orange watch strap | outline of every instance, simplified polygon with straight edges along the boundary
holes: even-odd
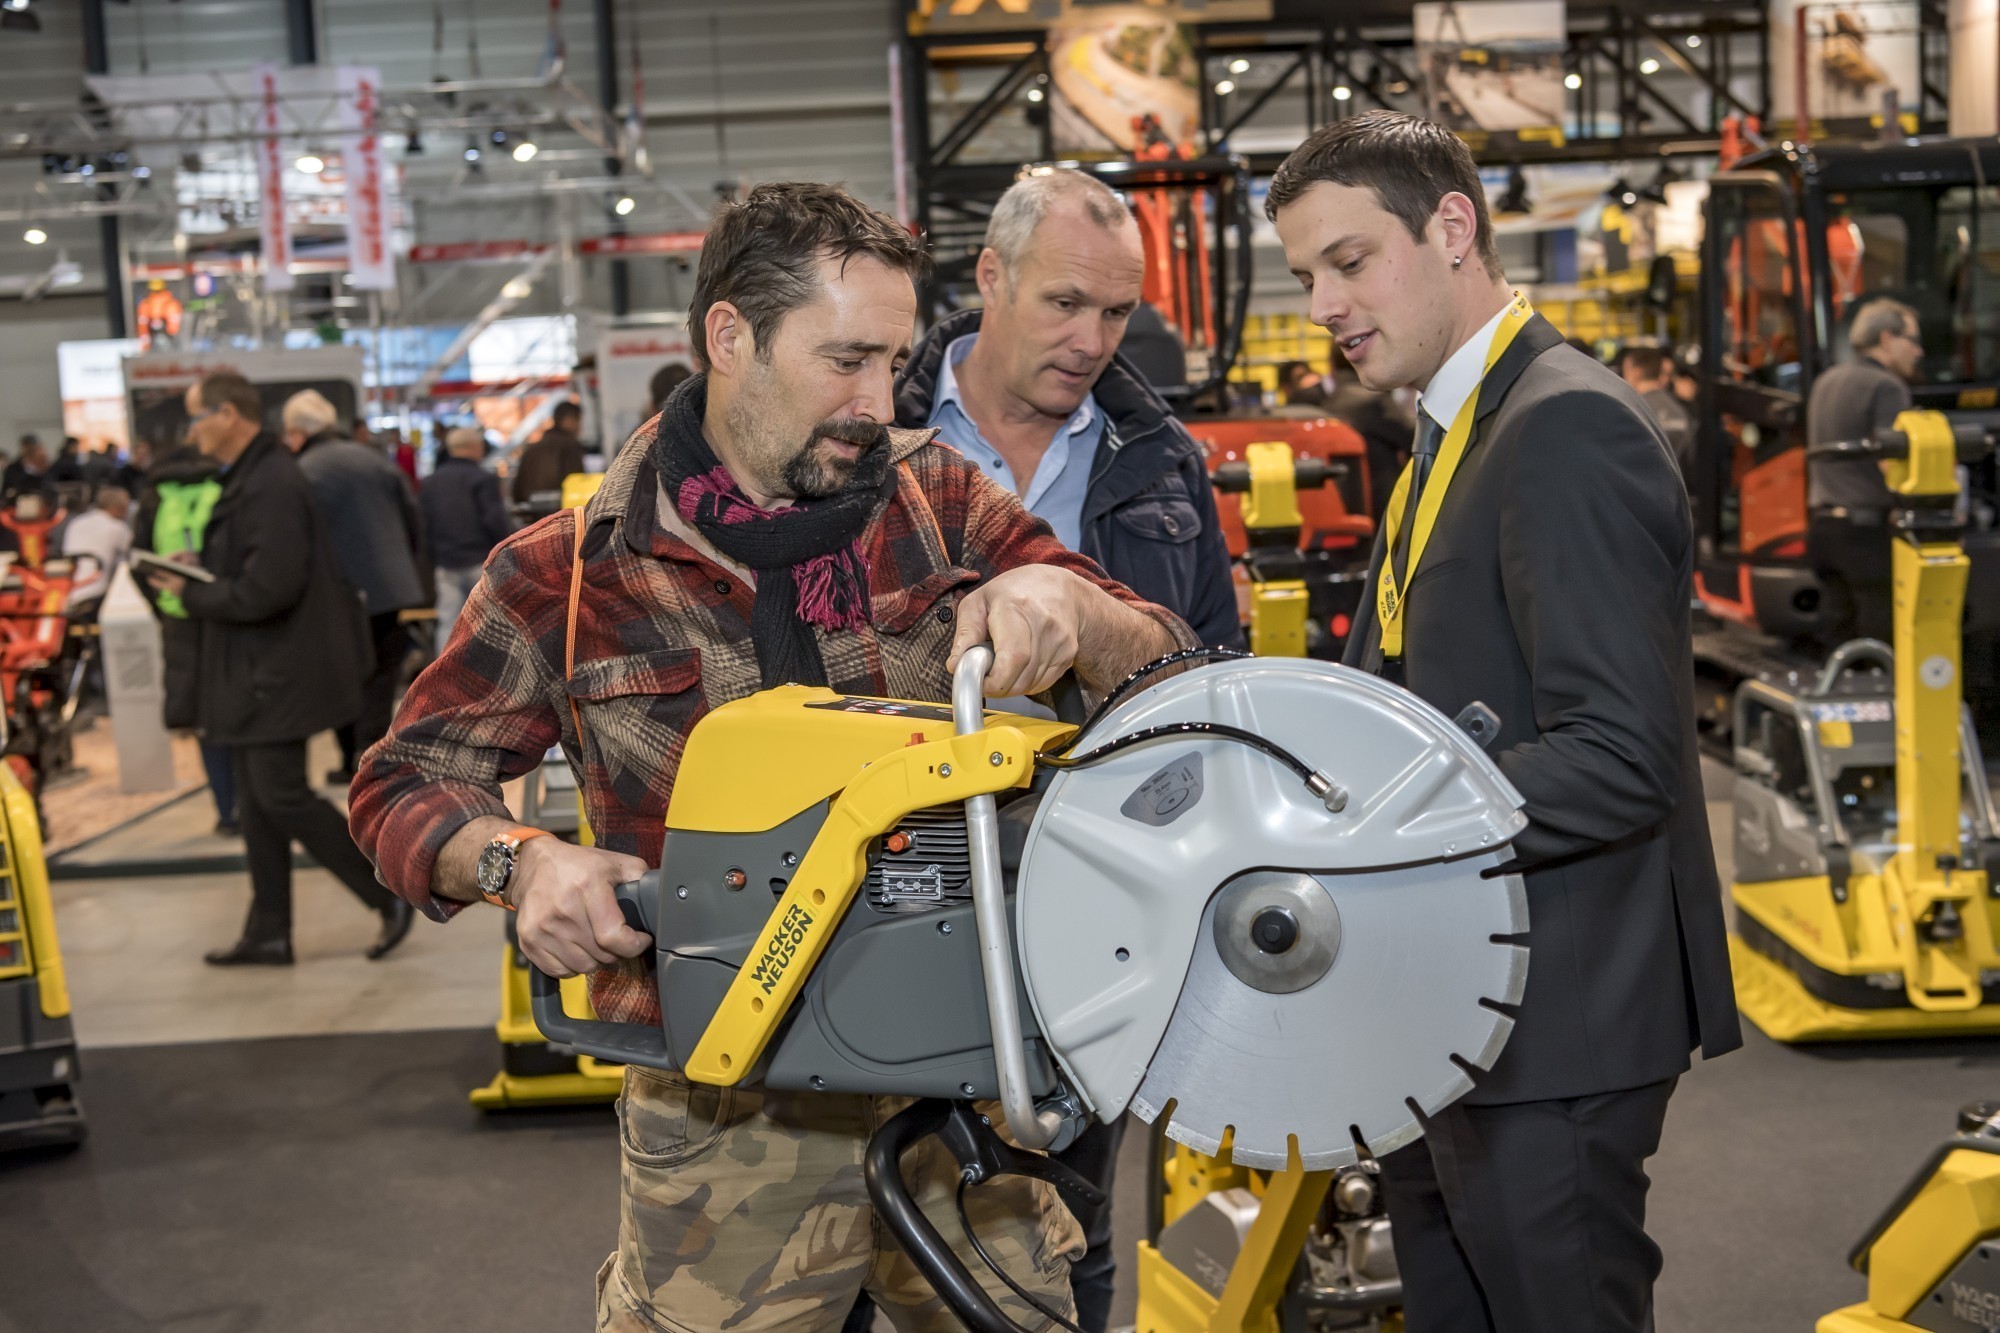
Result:
[[[525,842],[536,837],[554,836],[548,830],[527,826],[518,826],[494,837],[490,842],[501,842],[507,845],[511,852],[517,853]],[[511,900],[511,874],[510,883],[498,894],[481,893],[481,897],[486,901],[510,911],[516,910],[516,906]]]

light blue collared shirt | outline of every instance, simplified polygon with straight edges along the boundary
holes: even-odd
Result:
[[[1094,458],[1105,430],[1105,416],[1090,395],[1057,431],[1034,472],[1028,490],[1023,494],[1009,464],[981,433],[965,411],[954,369],[970,353],[979,335],[975,332],[959,337],[947,346],[940,370],[936,395],[927,426],[940,429],[939,441],[957,449],[1003,487],[1019,495],[1025,508],[1048,523],[1058,539],[1071,550],[1081,550],[1081,520]]]

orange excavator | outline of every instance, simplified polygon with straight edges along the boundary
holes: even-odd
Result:
[[[1924,350],[1913,402],[1965,423],[2000,410],[2000,187],[2000,143],[1990,139],[1899,140],[1864,144],[1767,147],[1740,158],[1711,178],[1703,246],[1696,460],[1689,482],[1698,541],[1696,594],[1705,622],[1695,641],[1706,733],[1727,745],[1734,687],[1743,680],[1814,672],[1825,653],[1858,631],[1841,553],[1870,534],[1842,531],[1838,512],[1809,519],[1805,408],[1818,375],[1851,356],[1845,332],[1861,304],[1889,296],[1918,311]],[[1972,564],[1965,619],[1967,697],[1977,713],[2000,702],[2000,492],[1991,458],[1968,465],[1966,552]],[[1871,538],[1886,545],[1890,535],[1877,526]]]
[[[19,550],[0,554],[0,716],[4,716],[0,757],[36,801],[47,782],[72,767],[71,730],[94,645],[94,626],[77,623],[71,601],[75,587],[96,574],[87,567],[94,557],[54,557],[50,552],[52,531],[66,516],[60,508],[51,509],[37,493],[19,495],[11,508],[0,511],[0,526],[13,536]]]

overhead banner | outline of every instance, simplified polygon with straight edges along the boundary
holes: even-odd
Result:
[[[294,284],[289,268],[291,249],[286,218],[281,144],[280,67],[273,63],[258,64],[255,73],[260,100],[257,151],[259,173],[261,250],[265,266],[265,288],[271,292],[290,291]]]
[[[345,182],[347,230],[352,286],[365,290],[393,290],[396,285],[396,268],[391,242],[381,143],[379,133],[381,86],[379,68],[344,66],[338,68],[339,107],[343,131],[342,154]]]
[[[1563,0],[1460,0],[1456,3],[1418,3],[1413,8],[1415,45],[1429,117],[1459,132],[1512,133],[1524,138],[1538,137],[1534,132],[1559,133],[1564,117],[1563,57],[1566,45],[1566,15]]]

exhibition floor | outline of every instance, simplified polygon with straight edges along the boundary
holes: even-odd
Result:
[[[617,1147],[610,1107],[482,1116],[464,1098],[498,1066],[493,1034],[501,936],[498,914],[474,912],[445,929],[423,923],[389,960],[361,959],[375,924],[323,871],[299,873],[296,967],[218,971],[200,963],[200,950],[231,937],[247,897],[240,873],[63,880],[55,888],[84,1060],[81,1089],[93,1132],[79,1152],[0,1158],[0,1254],[22,1274],[0,1306],[0,1332],[163,1330],[192,1333],[380,1327],[546,1330],[588,1327],[591,1276],[616,1236]],[[1959,1104],[2000,1093],[2000,1041],[1919,1042],[1815,1049],[1784,1048],[1751,1031],[1746,1049],[1684,1078],[1652,1173],[1651,1229],[1668,1255],[1657,1298],[1661,1333],[1808,1329],[1817,1316],[1858,1298],[1864,1281],[1844,1266],[1846,1250],[1951,1126]],[[1122,1236],[1139,1236],[1146,1134],[1130,1134],[1119,1199]],[[1727,869],[1727,805],[1710,804]],[[1710,766],[1711,796],[1727,794],[1728,772]],[[1132,1317],[1128,1266],[1116,1320]]]

